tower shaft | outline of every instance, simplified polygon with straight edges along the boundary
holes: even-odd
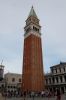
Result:
[[[26,25],[24,29],[25,29],[24,40],[24,47],[23,62],[23,66],[22,81],[22,90],[25,91],[32,91],[39,92],[43,90],[44,90],[44,79],[43,66],[42,51],[42,49],[41,36],[40,31],[41,27],[40,27],[38,18],[37,17],[33,8],[32,8],[28,18],[26,21]]]

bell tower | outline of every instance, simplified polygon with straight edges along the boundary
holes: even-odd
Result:
[[[39,20],[34,10],[33,5],[32,7],[28,17],[26,21],[26,24],[24,28],[25,33],[24,34],[24,45],[23,60],[23,66],[22,81],[22,90],[25,91],[32,91],[39,92],[43,90],[44,90],[45,86],[44,88],[44,79],[43,66],[42,51],[41,35],[41,27],[39,23]]]

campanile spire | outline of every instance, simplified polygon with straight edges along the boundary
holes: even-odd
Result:
[[[38,18],[34,10],[33,5],[31,9],[28,17],[32,16]]]

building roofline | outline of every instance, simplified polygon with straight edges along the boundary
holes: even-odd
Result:
[[[5,75],[9,74],[14,75],[23,75],[21,74],[15,73],[7,72],[9,73],[5,73]]]
[[[50,67],[50,68],[57,67],[60,65],[65,65],[66,63],[66,62],[60,62],[60,63]]]

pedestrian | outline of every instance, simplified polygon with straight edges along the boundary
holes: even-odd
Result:
[[[59,89],[57,89],[57,100],[61,100],[61,94]]]

